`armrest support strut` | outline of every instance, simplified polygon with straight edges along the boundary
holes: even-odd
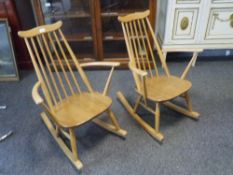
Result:
[[[107,80],[103,91],[102,93],[103,95],[107,95],[110,85],[112,78],[113,72],[115,67],[117,67],[121,64],[118,62],[93,62],[91,63],[85,63],[81,64],[81,67],[111,67],[111,71],[110,72]]]

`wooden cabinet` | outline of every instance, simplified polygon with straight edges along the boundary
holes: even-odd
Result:
[[[136,1],[130,0],[32,0],[32,3],[36,20],[38,25],[49,24],[59,20],[63,20],[63,30],[71,46],[76,53],[80,62],[97,61],[120,61],[124,67],[128,61],[128,56],[121,26],[117,19],[118,16],[138,11],[143,11],[147,9],[151,10],[150,20],[154,27],[155,21],[155,14],[156,0],[140,0]]]
[[[213,8],[210,10],[208,23],[206,31],[205,40],[216,39],[233,39],[233,4],[232,2],[232,6],[227,8]]]
[[[78,58],[84,60],[91,61],[97,58],[97,47],[93,47],[97,44],[95,17],[93,3],[95,3],[95,0],[33,0],[32,2],[36,19],[38,25],[50,24],[62,19],[63,24],[62,29],[66,37]]]

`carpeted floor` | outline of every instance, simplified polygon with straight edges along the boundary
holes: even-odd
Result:
[[[0,174],[13,175],[54,175],[72,175],[76,174],[95,175],[183,175],[191,174],[196,175],[233,175],[233,61],[203,62],[197,62],[196,66],[191,72],[189,78],[193,83],[193,87],[191,93],[194,109],[202,114],[199,121],[192,120],[181,115],[166,108],[162,108],[161,113],[161,130],[165,136],[164,142],[160,144],[147,134],[130,116],[117,100],[115,95],[118,90],[122,90],[127,97],[133,102],[134,96],[132,89],[134,85],[131,73],[126,70],[117,70],[114,75],[112,84],[112,88],[110,93],[114,101],[112,109],[118,117],[119,121],[123,128],[127,129],[128,135],[125,140],[111,134],[91,123],[76,129],[78,140],[79,155],[84,164],[84,168],[81,174],[72,165],[60,149],[51,136],[39,116],[41,109],[33,103],[31,96],[31,90],[33,85],[36,81],[36,77],[33,71],[26,71],[21,73],[21,81],[18,82],[0,83],[0,104],[5,104],[8,106],[6,110],[0,110],[0,136],[11,129],[15,132],[11,137],[0,143]],[[88,74],[93,84],[97,84],[100,90],[103,86],[101,83],[107,73],[106,71],[88,71]],[[185,65],[182,61],[178,63],[168,63],[172,72],[178,75],[181,73]],[[153,116],[140,108],[140,113],[153,125]]]

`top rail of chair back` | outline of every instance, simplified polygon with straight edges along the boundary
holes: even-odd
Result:
[[[23,31],[19,31],[18,34],[20,37],[24,38],[28,38],[36,36],[44,33],[48,33],[56,30],[61,28],[62,25],[62,21],[58,21],[58,22],[51,24],[40,26],[27,30]]]
[[[128,22],[136,20],[145,18],[149,16],[150,12],[150,10],[148,10],[141,12],[137,12],[133,13],[123,16],[119,16],[118,19],[120,22]]]

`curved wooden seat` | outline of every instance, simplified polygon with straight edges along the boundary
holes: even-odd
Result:
[[[148,77],[146,78],[147,98],[150,100],[152,100],[157,102],[161,102],[170,100],[186,92],[190,89],[192,85],[190,81],[186,80],[183,80],[177,77],[173,76],[168,76],[170,77],[165,76],[162,76],[158,77]],[[143,92],[140,92],[141,95],[143,95]],[[143,87],[143,84],[140,85]]]
[[[105,96],[97,92],[93,93],[84,93],[75,95],[68,98],[59,105],[54,110],[55,114],[54,116],[57,123],[61,126],[65,128],[68,128],[77,126],[81,125],[94,118],[108,109],[112,103],[112,99],[107,96]]]

